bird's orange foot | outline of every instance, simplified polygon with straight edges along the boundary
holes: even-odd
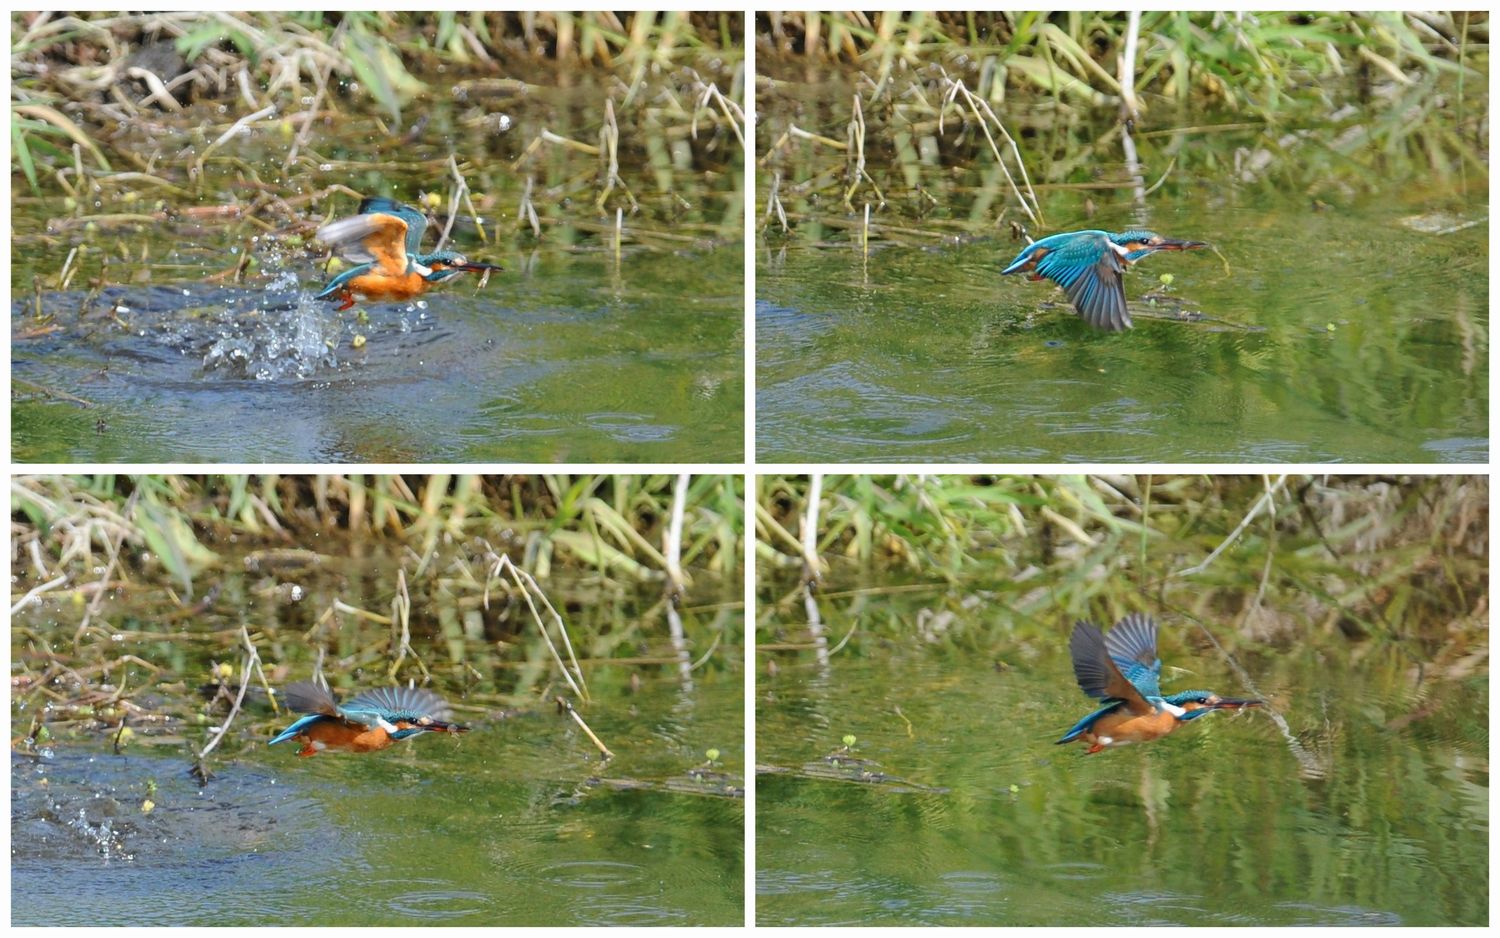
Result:
[[[345,311],[353,307],[356,301],[352,293],[345,293],[340,295],[344,302],[336,308],[336,311]]]
[[[1086,755],[1092,755],[1104,750],[1106,747],[1099,743],[1095,743],[1090,746],[1086,752]]]

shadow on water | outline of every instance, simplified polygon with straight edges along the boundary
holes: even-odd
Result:
[[[1163,626],[1164,691],[1201,687],[1264,697],[1270,709],[1212,716],[1157,742],[1086,755],[1081,748],[1053,744],[1092,704],[1074,686],[1062,627],[1053,641],[1027,641],[1008,628],[1003,609],[979,603],[950,624],[995,651],[863,636],[846,610],[824,603],[829,634],[856,636],[822,668],[814,650],[772,652],[777,668],[757,680],[757,917],[762,925],[864,924],[1001,925],[1295,925],[1484,924],[1488,913],[1488,735],[1487,674],[1449,681],[1432,675],[1417,689],[1410,668],[1381,656],[1290,646],[1236,653],[1254,686],[1244,687],[1221,658],[1184,642],[1177,623]],[[852,755],[914,784],[893,786],[805,771],[853,736]],[[931,597],[906,594],[868,597],[857,616],[895,615],[902,622],[922,622]],[[762,633],[800,635],[805,624],[800,607],[788,603],[760,624]]]

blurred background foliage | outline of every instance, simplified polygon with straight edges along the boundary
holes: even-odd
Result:
[[[221,101],[253,113],[271,104],[282,107],[318,104],[337,110],[377,110],[398,126],[411,105],[429,95],[450,96],[457,77],[550,74],[556,83],[570,83],[569,69],[599,69],[616,74],[624,90],[623,102],[640,99],[649,79],[674,70],[698,68],[710,81],[733,82],[741,59],[742,16],[738,13],[636,12],[453,12],[401,13],[389,11],[279,12],[198,11],[155,13],[16,13],[12,15],[12,139],[15,165],[36,189],[40,176],[38,163],[69,162],[75,143],[105,172],[113,168],[99,137],[79,127],[184,111],[191,103]],[[510,91],[526,91],[526,80],[516,80]]]

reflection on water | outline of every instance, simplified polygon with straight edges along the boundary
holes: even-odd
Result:
[[[994,652],[856,638],[822,671],[811,651],[774,654],[779,668],[757,680],[757,762],[766,765],[757,782],[757,919],[763,924],[1232,925],[1483,924],[1488,916],[1487,707],[1487,676],[1448,684],[1429,676],[1417,689],[1410,668],[1368,653],[1358,657],[1282,648],[1238,654],[1271,709],[1211,715],[1158,742],[1094,754],[1053,742],[1092,705],[1074,686],[1063,629],[1053,644],[1011,640],[971,622],[969,634],[991,635]],[[1171,637],[1163,688],[1211,687],[1225,694],[1244,690],[1220,659],[1184,656]],[[854,754],[926,788],[870,784],[803,770],[804,765],[840,748],[844,735],[855,736]],[[1322,775],[1304,771],[1308,754],[1317,758]],[[841,635],[852,623],[836,621],[827,626]],[[1275,719],[1284,718],[1293,736],[1284,736]],[[875,598],[869,604],[911,603]]]

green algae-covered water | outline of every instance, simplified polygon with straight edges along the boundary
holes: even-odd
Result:
[[[1082,746],[1053,744],[1093,703],[1073,685],[1064,621],[1044,640],[1019,638],[1005,614],[960,586],[950,595],[941,590],[822,602],[826,663],[815,650],[763,650],[757,682],[756,920],[765,925],[1484,925],[1488,916],[1488,674],[1452,679],[1368,643],[1336,654],[1294,641],[1236,653],[1248,684],[1181,619],[1162,619],[1163,690],[1198,688],[1265,699],[1268,709],[1208,716],[1157,742],[1086,755]],[[761,633],[786,644],[807,645],[805,613],[798,606],[779,609],[761,622]],[[901,641],[867,631],[872,621],[908,622],[913,635]]]
[[[352,560],[323,555],[320,565],[274,569],[236,561],[212,588],[200,581],[201,610],[187,619],[141,578],[106,599],[77,652],[71,642],[84,608],[71,591],[52,592],[15,616],[12,736],[29,740],[11,752],[11,921],[18,925],[739,925],[744,915],[743,707],[737,590],[701,582],[681,611],[685,646],[674,648],[658,590],[635,591],[590,578],[551,577],[542,584],[568,620],[591,693],[587,703],[567,689],[532,630],[512,631],[510,615],[528,616],[496,590],[485,608],[479,594],[446,579],[413,581],[412,648],[470,733],[401,742],[379,753],[297,756],[295,746],[265,744],[291,717],[273,715],[256,679],[224,743],[206,760],[213,777],[203,784],[191,773],[193,758],[228,712],[244,658],[236,625],[247,618],[272,687],[309,677],[319,660],[338,693],[388,684],[390,628],[362,620],[351,609],[388,610],[396,573],[390,560],[377,555]],[[554,703],[565,696],[614,756],[606,762],[584,730]],[[229,697],[208,704],[213,662],[230,664]],[[116,751],[119,721],[133,732]],[[408,654],[402,677],[421,678]],[[97,684],[79,685],[73,674],[96,675]]]

